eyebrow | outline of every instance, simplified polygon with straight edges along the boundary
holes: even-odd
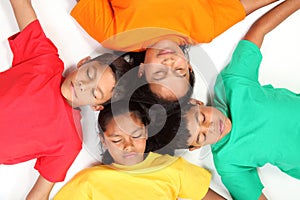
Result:
[[[131,135],[139,131],[143,130],[143,128],[141,127],[139,127],[130,133]]]
[[[180,75],[176,73],[175,76],[181,78],[185,78],[187,75],[187,73],[183,74],[185,75]]]
[[[198,132],[197,139],[196,140],[197,144],[200,144],[200,134]]]
[[[185,78],[187,75],[187,73],[183,74],[185,75],[181,75],[177,73],[176,74],[176,70],[171,70],[174,75],[179,78]]]
[[[196,120],[198,127],[199,125],[199,112],[195,112],[194,116]],[[196,141],[197,144],[200,144],[200,134],[198,133]]]
[[[144,128],[140,127],[136,129],[130,133],[129,134],[131,135],[141,130],[144,130],[142,129]],[[107,136],[110,137],[118,137],[121,135],[117,134],[113,133],[114,134]],[[127,134],[127,133],[126,132],[126,134]]]
[[[194,115],[195,118],[197,123],[199,124],[199,112],[195,112]]]

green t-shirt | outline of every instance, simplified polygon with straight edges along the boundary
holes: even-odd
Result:
[[[230,63],[221,73],[217,79],[215,87],[215,95],[214,102],[216,107],[232,120],[232,129],[230,133],[221,140],[212,146],[215,165],[225,185],[234,199],[243,200],[258,199],[262,192],[263,186],[260,180],[257,172],[257,168],[269,163],[276,166],[284,172],[300,180],[300,96],[286,89],[280,88],[273,88],[271,85],[261,86],[258,80],[258,72],[262,57],[260,50],[257,46],[249,41],[242,40],[235,49]]]

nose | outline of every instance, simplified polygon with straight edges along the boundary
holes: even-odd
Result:
[[[213,126],[214,128],[213,123],[214,122],[208,122],[204,123],[201,123],[200,127],[201,125],[201,132],[205,133],[205,134],[209,133],[209,130],[210,132]]]
[[[173,56],[169,56],[169,57],[164,58],[162,62],[162,64],[168,66],[173,67],[176,60],[175,59]]]
[[[131,138],[129,138],[125,140],[123,148],[125,152],[126,151],[128,152],[132,151],[132,150],[134,146]]]
[[[78,80],[77,85],[81,92],[83,92],[87,90],[92,87],[92,83],[91,82],[83,81],[79,81]]]

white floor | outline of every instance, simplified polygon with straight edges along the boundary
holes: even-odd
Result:
[[[300,50],[300,11],[298,11],[266,37],[262,49],[264,57],[260,72],[260,81],[265,84],[270,83],[277,87],[286,87],[295,92],[300,93],[299,75],[300,73],[300,58],[299,54]],[[105,50],[82,30],[69,15],[70,10],[75,4],[76,0],[45,0],[41,1],[33,0],[33,3],[42,25],[48,37],[52,40],[59,50],[62,59],[65,63],[66,68],[74,67],[79,60],[86,56],[105,52]],[[214,40],[212,43],[200,45],[191,48],[191,62],[197,74],[197,79],[194,97],[201,99],[206,102],[208,102],[213,79],[229,60],[233,49],[239,40],[247,30],[254,20],[273,6],[269,6],[252,14]],[[34,183],[38,173],[33,169],[34,159],[27,162],[9,166],[0,164],[0,199],[7,200],[23,199]],[[51,193],[51,199],[61,187],[67,181],[78,171],[90,165],[99,159],[99,150],[97,146],[98,141],[96,136],[95,121],[97,114],[85,107],[82,112],[83,118],[82,122],[85,134],[84,148],[79,155],[71,167],[64,182],[56,184]],[[274,167],[267,165],[259,170],[261,178],[265,186],[265,193],[271,200],[293,199],[300,199],[300,181],[292,178],[284,174]],[[0,1],[0,51],[1,55],[0,64],[0,72],[8,69],[11,64],[12,56],[6,39],[18,30],[9,2],[10,1]],[[220,181],[220,177],[216,174],[209,147],[205,147],[193,152],[181,151],[177,152],[193,163],[206,167],[212,171],[213,177],[211,187],[228,197],[228,193]],[[207,90],[203,90],[206,86]]]

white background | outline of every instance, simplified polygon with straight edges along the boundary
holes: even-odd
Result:
[[[299,81],[300,67],[300,11],[298,11],[272,32],[265,37],[265,41],[262,47],[263,60],[260,71],[260,81],[264,84],[271,84],[276,87],[285,87],[295,92],[300,93],[300,85]],[[65,62],[66,69],[70,67],[75,67],[78,61],[84,57],[101,53],[105,51],[98,43],[88,36],[70,16],[69,12],[76,3],[76,0],[33,0],[34,7],[47,36],[52,40],[57,47],[62,60]],[[208,44],[203,44],[191,48],[190,54],[191,62],[197,74],[197,79],[194,97],[201,99],[207,103],[209,91],[202,89],[211,87],[211,82],[207,79],[203,79],[203,74],[207,74],[201,66],[207,67],[209,74],[219,72],[226,64],[229,60],[234,47],[254,21],[265,12],[270,9],[273,5],[259,10],[253,13],[244,20],[237,24]],[[0,200],[6,200],[23,199],[34,183],[38,174],[33,168],[35,160],[26,162],[15,165],[0,165]],[[95,125],[95,121],[97,113],[92,112],[89,108],[85,107],[82,112],[83,118],[83,127],[86,138],[83,149],[71,167],[64,182],[56,184],[51,193],[51,199],[65,182],[71,178],[75,173],[83,168],[88,167],[99,159],[99,150],[97,146],[97,139]],[[264,193],[271,199],[277,200],[288,199],[300,199],[300,181],[285,175],[276,168],[267,164],[259,170],[262,181],[265,186]],[[12,55],[8,45],[7,38],[18,31],[18,29],[9,1],[0,1],[0,71],[4,71],[10,67],[12,59]],[[193,152],[180,152],[180,154],[184,153],[185,158],[192,162],[208,168],[212,171],[213,176],[212,187],[222,194],[228,196],[227,192],[215,171],[209,147],[204,148]]]

